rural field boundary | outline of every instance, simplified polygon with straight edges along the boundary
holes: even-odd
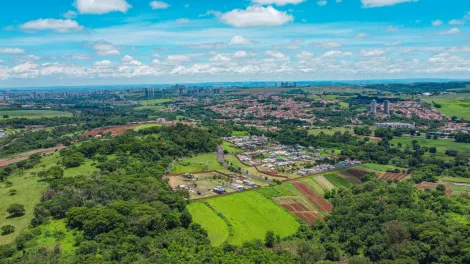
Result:
[[[199,201],[201,202],[214,212],[215,212],[217,216],[223,220],[227,226],[229,231],[228,233],[228,237],[227,238],[222,244],[226,243],[229,239],[231,237],[233,237],[233,227],[232,223],[228,220],[222,212],[218,212],[211,204],[206,201]]]

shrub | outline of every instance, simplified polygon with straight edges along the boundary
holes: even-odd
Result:
[[[13,204],[8,207],[7,211],[12,217],[16,217],[21,216],[25,214],[25,210],[24,205],[18,204]]]
[[[11,196],[16,195],[17,191],[16,189],[12,189],[10,190],[9,191],[9,195]]]
[[[2,226],[0,232],[2,236],[3,236],[13,233],[15,231],[15,227],[11,225],[4,225],[6,226]]]

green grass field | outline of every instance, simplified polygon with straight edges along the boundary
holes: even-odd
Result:
[[[470,184],[470,178],[458,177],[444,177],[440,179],[443,181],[445,181],[459,183],[466,183]]]
[[[134,130],[138,131],[149,128],[156,127],[160,127],[163,125],[159,124],[144,124],[139,126],[138,125],[135,129],[134,127]]]
[[[272,231],[279,236],[284,237],[291,235],[296,232],[300,224],[295,218],[279,206],[274,202],[266,198],[260,193],[251,191],[207,200],[216,210],[224,215],[233,226],[233,236],[228,239],[229,243],[236,245],[242,245],[243,242],[259,239],[264,240],[267,231]]]
[[[154,106],[158,104],[168,103],[170,102],[174,102],[174,100],[170,99],[153,99],[149,100],[143,100],[139,101],[140,104],[144,106]]]
[[[47,187],[49,183],[40,180],[36,175],[38,171],[46,170],[52,166],[56,166],[57,162],[59,159],[59,153],[55,153],[43,158],[40,163],[33,168],[23,172],[18,172],[10,176],[7,180],[12,182],[13,186],[6,188],[3,183],[0,186],[0,227],[9,224],[13,225],[16,229],[14,233],[6,236],[0,236],[0,245],[11,243],[18,235],[28,227],[32,218],[34,206],[40,202],[40,198],[43,192]],[[99,169],[93,166],[91,160],[86,160],[86,162],[79,167],[65,170],[64,177],[72,177],[80,175],[87,175]],[[25,206],[26,212],[24,216],[12,219],[8,219],[8,214],[6,210],[10,205],[16,203],[21,204]],[[12,196],[8,194],[10,189],[14,189],[17,190],[17,194]]]
[[[219,246],[227,240],[229,236],[229,230],[227,225],[213,210],[208,207],[203,203],[199,202],[194,202],[186,206],[193,219],[193,222],[200,224],[207,232],[210,241],[213,246]]]
[[[455,116],[459,118],[463,118],[466,120],[470,120],[470,100],[463,101],[457,100],[439,100],[434,102],[441,105],[443,107],[437,109],[439,112],[444,114],[448,116]]]
[[[228,170],[218,163],[215,152],[211,154],[205,154],[196,156],[192,158],[188,158],[178,162],[171,168],[170,173],[177,174],[189,173],[205,171],[216,170],[224,172],[228,172]]]
[[[359,169],[361,168],[363,169],[370,170],[378,172],[385,172],[388,170],[393,170],[398,169],[403,170],[403,168],[400,168],[393,165],[386,165],[370,163],[366,163],[356,167]]]
[[[435,139],[429,139],[412,137],[396,137],[390,142],[396,145],[402,142],[403,148],[407,145],[412,146],[412,141],[417,140],[419,145],[429,147],[435,146],[437,149],[437,155],[441,156],[445,156],[445,150],[457,150],[459,153],[459,155],[470,156],[470,144],[453,142],[453,140],[441,139],[433,140]]]
[[[79,231],[74,231],[68,230],[66,226],[65,219],[59,220],[52,220],[47,224],[41,226],[41,235],[40,235],[30,242],[29,241],[30,246],[40,245],[40,247],[47,247],[52,250],[56,244],[60,244],[61,252],[67,253],[73,251],[75,247],[76,242],[74,233]]]
[[[225,151],[226,149],[229,153],[233,154],[234,153],[239,153],[244,151],[241,149],[236,148],[234,145],[228,142],[224,141],[223,143],[223,147]]]
[[[232,136],[248,136],[250,135],[248,131],[232,131]]]
[[[348,131],[352,134],[354,134],[354,132],[353,130],[341,127],[341,128],[322,129],[312,129],[308,130],[308,134],[311,135],[317,135],[321,133],[322,132],[328,135],[332,135],[337,132],[345,133],[343,132]]]
[[[354,184],[336,173],[337,172],[330,172],[332,173],[327,173],[323,175],[324,177],[336,187],[339,188],[344,188],[342,189],[348,188],[354,185]]]
[[[148,106],[140,106],[133,108],[136,110],[152,110],[156,112],[161,111],[166,111],[168,108],[164,106],[160,106],[150,105]]]
[[[6,111],[0,111],[0,116],[3,120],[7,119],[2,116],[9,116],[8,119],[21,118],[34,119],[44,118],[65,117],[73,117],[72,113],[68,112],[61,111],[45,110],[10,110]]]

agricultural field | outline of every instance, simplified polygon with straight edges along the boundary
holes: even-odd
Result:
[[[458,177],[444,177],[442,178],[439,179],[446,182],[448,182],[461,183],[470,184],[470,178]]]
[[[200,224],[207,232],[210,241],[213,246],[219,246],[225,242],[229,237],[229,229],[227,225],[222,218],[221,218],[211,209],[201,202],[193,202],[188,205],[187,208],[193,219],[193,222]]]
[[[168,107],[161,105],[145,105],[143,106],[138,106],[133,109],[138,110],[152,110],[156,112],[161,111],[167,111],[168,109]]]
[[[311,135],[318,135],[322,132],[328,135],[332,135],[338,132],[344,133],[344,132],[348,131],[352,134],[354,134],[354,130],[349,129],[342,127],[338,128],[334,128],[328,129],[327,128],[323,129],[320,128],[316,129],[312,129],[308,130],[308,134]]]
[[[353,186],[354,184],[354,183],[339,175],[335,172],[331,172],[323,175],[325,178],[337,188],[340,188],[345,189]]]
[[[5,111],[0,111],[0,118],[4,120],[7,119],[21,118],[32,119],[46,118],[63,117],[72,117],[73,115],[72,113],[63,111],[45,110],[3,110]],[[6,119],[5,116],[9,116]]]
[[[357,166],[356,168],[370,170],[374,172],[385,172],[388,170],[396,170],[394,169],[404,170],[403,168],[397,167],[393,165],[387,165],[371,163],[368,163]]]
[[[39,179],[36,175],[39,171],[46,170],[53,166],[56,166],[59,159],[59,153],[55,153],[41,159],[41,162],[31,169],[26,171],[19,171],[9,177],[8,181],[12,182],[12,187],[6,187],[5,184],[0,184],[0,200],[2,201],[0,204],[0,227],[6,225],[13,225],[16,229],[14,233],[6,236],[0,236],[0,245],[10,243],[23,231],[28,227],[32,218],[34,206],[40,202],[40,198],[43,192],[47,188],[48,183]],[[98,170],[97,168],[92,165],[94,161],[86,160],[86,162],[79,167],[65,170],[64,177],[72,177],[80,175],[88,175]],[[26,210],[25,216],[9,219],[6,210],[10,205],[15,203],[24,205]],[[14,195],[10,195],[9,192],[12,188],[18,192]]]
[[[210,154],[205,154],[196,156],[192,158],[188,158],[178,162],[174,164],[170,171],[171,174],[178,174],[189,173],[200,172],[204,171],[217,170],[223,172],[228,172],[228,170],[221,165],[220,165],[218,161],[215,153]]]
[[[159,124],[142,124],[144,125],[140,125],[134,128],[134,130],[138,131],[149,128],[157,127],[161,127],[163,125]]]
[[[435,146],[437,149],[437,156],[445,156],[445,150],[457,150],[459,153],[459,155],[470,156],[470,144],[460,143],[454,142],[453,140],[445,139],[437,139],[437,140],[418,137],[394,137],[391,143],[396,145],[400,142],[402,144],[404,149],[407,145],[412,147],[412,141],[417,140],[419,145],[429,147]]]
[[[172,99],[152,99],[150,100],[143,100],[139,101],[139,105],[140,104],[143,106],[154,106],[160,104],[174,102],[174,100]]]
[[[270,200],[266,198],[261,194],[255,191],[246,192],[230,195],[207,200],[210,205],[214,207],[216,211],[222,213],[232,225],[232,236],[230,236],[228,242],[235,245],[242,245],[244,242],[259,239],[264,240],[267,231],[272,231],[281,238],[291,235],[296,232],[300,225],[298,221],[290,214]]]
[[[435,101],[436,103],[441,105],[443,107],[437,109],[439,112],[451,117],[455,116],[459,118],[464,118],[465,120],[469,120],[470,118],[470,101],[468,100],[464,101],[454,100],[444,100],[442,101],[438,100],[440,101]]]
[[[234,145],[226,141],[225,142],[224,140],[223,145],[224,150],[226,150],[231,154],[243,152],[243,150],[235,147]]]

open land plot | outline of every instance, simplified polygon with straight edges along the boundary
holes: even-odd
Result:
[[[237,153],[243,152],[243,150],[235,147],[233,144],[225,141],[224,140],[223,145],[224,150],[228,150],[227,151],[232,154]]]
[[[81,136],[86,137],[94,137],[100,135],[105,135],[111,132],[111,136],[115,136],[117,135],[124,134],[127,130],[131,130],[139,126],[138,124],[130,124],[128,125],[122,125],[107,127],[92,130],[85,133],[81,134]]]
[[[133,109],[138,110],[152,110],[156,112],[161,111],[167,111],[169,108],[165,106],[159,105],[155,106],[151,105],[145,105],[143,106],[138,106]]]
[[[323,197],[315,193],[306,183],[302,182],[294,182],[294,186],[301,192],[303,196],[307,198],[311,202],[315,205],[316,209],[317,207],[320,212],[331,212],[333,208],[333,206],[326,201]]]
[[[59,147],[44,149],[40,149],[27,152],[15,155],[2,159],[0,159],[0,168],[6,167],[6,166],[25,160],[27,160],[31,155],[39,153],[42,154],[49,154],[55,152],[65,147],[61,146],[57,146]]]
[[[174,166],[170,169],[170,173],[175,174],[191,173],[198,172],[208,171],[213,170],[217,170],[223,172],[228,172],[228,170],[221,165],[220,165],[218,161],[215,152],[210,154],[204,154],[182,160],[173,165]]]
[[[282,180],[284,179],[279,177],[274,177],[270,175],[268,175],[264,173],[259,172],[255,167],[251,166],[247,166],[242,163],[238,159],[238,158],[233,155],[226,155],[224,158],[228,164],[232,164],[232,166],[241,168],[243,173],[247,172],[251,175],[260,178],[260,180],[265,179],[271,180],[275,179]],[[265,170],[265,168],[261,167],[257,168],[261,171]]]
[[[301,180],[303,182],[307,184],[317,193],[321,195],[323,195],[325,191],[325,188],[318,183],[315,179],[317,177],[309,177]]]
[[[455,116],[459,118],[463,118],[466,120],[470,120],[470,101],[468,100],[464,101],[454,100],[442,100],[444,101],[438,100],[440,101],[435,101],[436,103],[441,105],[441,108],[436,108],[439,112],[451,117]]]
[[[444,177],[439,180],[441,180],[446,182],[450,182],[461,183],[470,184],[470,178],[458,177]]]
[[[330,172],[323,175],[323,176],[337,188],[348,188],[354,185],[354,183],[343,177],[338,174],[339,173],[334,172]]]
[[[380,176],[379,179],[386,181],[401,181],[406,179],[410,177],[411,177],[411,175],[402,173],[393,173],[387,172]]]
[[[421,190],[436,190],[438,183],[425,182],[420,182],[422,183],[415,185]],[[444,183],[445,186],[446,184],[446,189],[445,194],[448,196],[452,195],[452,187],[455,186],[451,183]]]
[[[385,172],[388,170],[393,170],[397,169],[402,170],[407,170],[393,165],[387,165],[371,163],[365,163],[367,164],[363,164],[356,167],[358,169],[363,169],[368,170],[374,172]]]
[[[348,131],[353,134],[354,134],[354,130],[348,129],[349,128],[338,127],[340,128],[334,127],[336,128],[332,128],[328,129],[329,128],[321,129],[322,128],[314,129],[309,129],[308,132],[309,135],[318,135],[322,132],[328,135],[332,135],[338,132],[344,133],[344,132]]]
[[[46,170],[53,166],[57,166],[57,162],[59,161],[59,153],[55,153],[41,159],[40,163],[30,170],[23,171],[19,171],[8,177],[8,181],[13,183],[12,187],[7,187],[2,184],[0,186],[0,227],[6,225],[11,225],[15,226],[15,232],[6,236],[0,236],[0,245],[7,244],[13,242],[16,237],[26,229],[29,225],[33,216],[33,210],[35,205],[40,202],[41,195],[48,185],[47,181],[42,181],[36,176],[39,171]],[[73,177],[79,175],[88,175],[99,169],[93,166],[91,160],[86,160],[85,163],[78,167],[65,170],[64,177]],[[25,215],[17,218],[8,218],[8,214],[5,210],[12,204],[21,204],[25,206]],[[8,192],[12,189],[16,190],[16,194],[11,196]]]
[[[138,131],[149,128],[158,127],[162,127],[162,125],[160,124],[142,124],[144,125],[140,125],[134,128],[134,130]]]
[[[210,241],[213,246],[219,246],[227,240],[229,236],[229,229],[227,225],[213,210],[208,207],[203,203],[199,202],[193,202],[188,205],[187,208],[193,219],[193,222],[200,224],[207,232]]]
[[[63,111],[45,110],[3,110],[5,111],[0,111],[0,116],[3,120],[7,119],[18,118],[22,118],[33,119],[44,118],[65,117],[72,117],[73,115],[72,113]],[[8,116],[8,118],[4,118],[4,116]]]
[[[153,106],[159,104],[167,103],[171,102],[175,102],[174,101],[173,99],[153,99],[149,100],[143,100],[139,101],[140,104],[144,106]]]
[[[223,89],[220,91],[224,94],[229,94],[242,95],[246,94],[265,93],[280,93],[290,90],[287,88],[236,88],[234,89]]]
[[[457,150],[460,155],[466,156],[470,156],[470,144],[454,142],[453,140],[447,139],[429,139],[418,137],[396,137],[390,142],[396,145],[400,142],[403,146],[403,148],[407,146],[412,146],[412,140],[416,140],[420,146],[433,147],[434,145],[437,149],[437,156],[445,156],[445,150]]]
[[[228,220],[232,224],[233,236],[229,238],[228,242],[235,245],[240,245],[244,242],[256,239],[264,239],[267,231],[272,231],[281,238],[291,235],[296,232],[299,225],[295,218],[276,204],[259,193],[254,191],[240,193],[216,198],[207,201],[213,206],[217,212],[221,212]]]
[[[251,134],[247,131],[232,131],[232,136],[248,136]]]
[[[422,100],[429,102],[436,101],[434,102],[441,101],[463,101],[470,100],[470,93],[457,93],[455,94],[444,94],[436,96],[426,96],[418,97]]]

